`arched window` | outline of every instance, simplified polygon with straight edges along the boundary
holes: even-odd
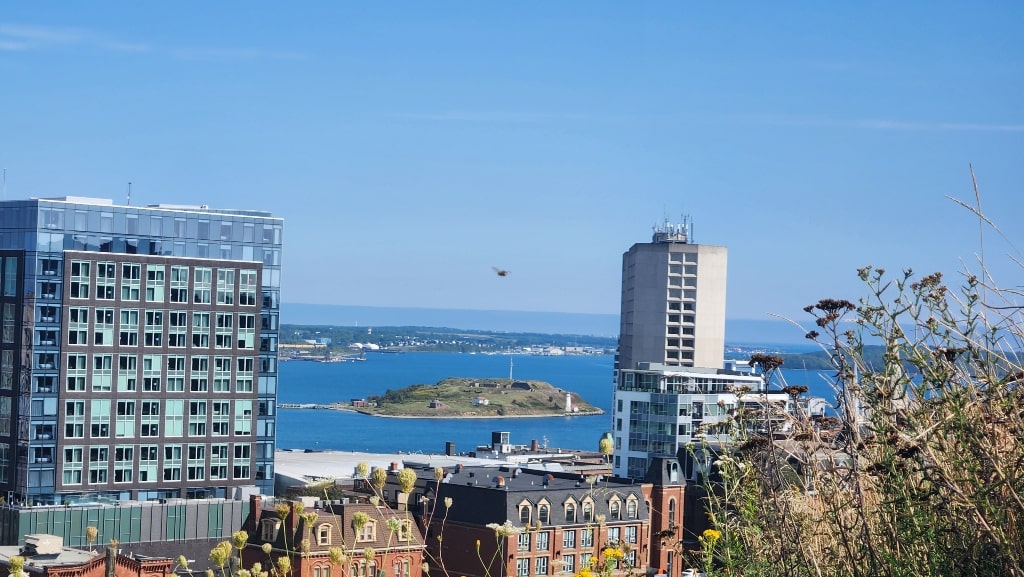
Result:
[[[575,504],[570,502],[565,505],[565,517],[567,523],[576,523],[576,508]]]
[[[588,523],[592,522],[594,520],[593,515],[593,503],[589,501],[585,501],[582,506],[583,522]]]
[[[519,505],[520,522],[524,524],[530,523],[531,519],[531,508],[528,503],[524,503]]]
[[[616,520],[621,519],[621,503],[617,500],[612,500],[609,504],[609,515],[610,519]]]
[[[675,499],[670,499],[668,505],[669,528],[674,528],[676,523],[676,504]]]
[[[547,504],[541,504],[538,508],[538,519],[541,523],[548,524],[550,523],[550,510]]]
[[[627,518],[632,519],[636,519],[638,515],[638,500],[634,499],[627,500],[626,510]]]
[[[331,545],[331,525],[326,523],[325,523],[318,526],[317,533],[317,543],[320,545]]]

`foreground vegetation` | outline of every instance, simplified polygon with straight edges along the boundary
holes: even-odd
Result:
[[[762,434],[747,434],[748,424],[761,415],[734,413],[734,432],[742,439],[737,450],[717,454],[708,447],[693,447],[696,455],[706,456],[709,528],[689,553],[713,575],[810,576],[1024,575],[1024,373],[1018,355],[1024,336],[1017,291],[999,291],[982,277],[967,275],[961,288],[951,291],[938,273],[918,279],[908,270],[894,277],[869,267],[858,272],[870,295],[857,304],[828,298],[806,308],[817,325],[807,336],[821,345],[833,364],[840,416],[831,427],[794,417],[794,434],[783,436],[770,428]],[[867,362],[863,344],[866,339],[880,339],[885,350],[881,362]],[[754,359],[770,378],[777,377],[782,358],[765,355]],[[786,389],[795,397],[807,392],[801,386]]]

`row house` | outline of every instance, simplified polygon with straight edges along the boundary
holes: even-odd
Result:
[[[397,512],[383,505],[364,502],[310,500],[310,507],[299,501],[266,499],[258,495],[250,496],[251,512],[244,526],[250,537],[242,556],[243,568],[249,568],[258,561],[266,569],[283,557],[290,558],[290,577],[373,577],[384,574],[400,577],[420,577],[423,567],[424,539],[412,516],[406,512]]]
[[[488,575],[506,575],[518,577],[540,577],[564,573],[575,574],[606,548],[620,549],[624,555],[617,573],[624,574],[629,567],[644,573],[648,566],[650,525],[649,507],[645,495],[650,491],[642,483],[600,476],[582,476],[577,473],[549,472],[515,467],[466,467],[458,465],[447,470],[416,469],[418,480],[410,495],[402,495],[398,489],[396,474],[390,474],[380,496],[395,507],[405,507],[417,516],[426,534],[428,558],[432,564],[442,565],[448,574],[481,577]]]

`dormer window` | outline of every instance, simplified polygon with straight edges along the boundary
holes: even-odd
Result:
[[[627,500],[626,507],[627,518],[632,519],[636,519],[638,516],[638,501],[632,497]]]
[[[261,530],[261,539],[264,541],[272,542],[276,540],[282,522],[278,519],[266,519],[262,521]]]
[[[565,505],[565,519],[567,523],[576,523],[576,504],[573,502],[567,502]]]
[[[617,520],[621,519],[621,504],[617,497],[612,499],[609,504],[609,518],[613,520]]]
[[[589,500],[585,500],[582,506],[583,520],[584,523],[588,523],[593,522],[594,518],[593,512],[594,508],[593,502]]]
[[[368,520],[358,532],[357,535],[357,542],[369,542],[376,541],[376,522],[372,520]]]
[[[319,525],[317,532],[317,543],[320,545],[331,545],[331,525],[326,523]]]
[[[544,524],[550,524],[550,507],[546,504],[540,504],[538,508],[538,521]]]
[[[530,523],[531,519],[531,507],[529,503],[523,503],[519,505],[519,511],[520,521],[523,525]]]

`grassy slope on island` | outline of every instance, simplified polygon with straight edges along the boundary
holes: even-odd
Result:
[[[601,414],[602,410],[587,402],[578,394],[562,390],[542,381],[511,381],[503,379],[446,378],[434,385],[417,384],[397,390],[387,390],[383,395],[367,397],[369,402],[376,405],[359,411],[371,414],[394,416],[500,417],[505,416],[557,415],[565,414],[565,394],[570,393],[573,404],[580,414]],[[485,398],[488,404],[474,404],[474,399]],[[442,404],[431,409],[432,401],[438,401]]]

